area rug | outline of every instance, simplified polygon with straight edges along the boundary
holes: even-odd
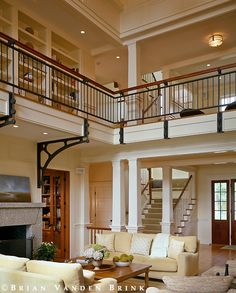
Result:
[[[234,250],[236,250],[236,245],[227,245],[223,247],[220,249]]]
[[[137,292],[141,293],[141,292],[145,293],[144,282],[144,278],[136,277],[138,278],[131,278],[125,281],[118,284],[118,292]],[[149,287],[155,287],[159,289],[164,289],[166,288],[164,283],[160,280],[160,281],[154,279],[150,279],[149,282]]]

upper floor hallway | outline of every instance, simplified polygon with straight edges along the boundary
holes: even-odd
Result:
[[[153,36],[168,37],[167,31],[161,35],[157,33],[160,23],[156,22],[156,26],[152,28],[152,36],[147,37],[147,18],[143,19],[143,25],[139,32],[139,41],[133,42],[137,34],[130,35],[128,44],[125,40],[128,34],[121,30],[119,36],[123,43],[121,47],[127,50],[127,61],[130,65],[125,66],[122,59],[122,67],[126,69],[126,74],[115,74],[125,76],[126,82],[117,85],[127,84],[126,90],[110,90],[99,82],[108,83],[115,79],[108,79],[110,67],[115,72],[120,65],[111,63],[109,52],[106,50],[106,60],[112,65],[106,70],[99,70],[102,79],[96,73],[96,67],[102,54],[94,54],[96,48],[92,46],[89,40],[81,42],[81,36],[76,40],[71,30],[71,23],[63,23],[64,31],[54,16],[42,18],[42,12],[45,12],[45,3],[36,1],[36,14],[30,5],[23,1],[20,8],[15,1],[1,0],[1,30],[6,34],[1,34],[1,115],[7,115],[9,111],[9,92],[14,93],[17,124],[23,124],[29,137],[39,142],[46,138],[41,135],[35,135],[37,128],[48,128],[53,135],[49,139],[64,137],[70,135],[83,135],[84,118],[88,118],[90,122],[90,141],[98,141],[110,145],[124,143],[135,143],[187,136],[231,132],[235,130],[235,111],[225,111],[226,107],[235,101],[235,63],[230,64],[230,61],[235,61],[232,30],[235,13],[234,1],[221,1],[221,5],[216,1],[195,1],[193,7],[183,7],[183,1],[176,1],[176,25],[182,21],[182,26],[189,35],[194,31],[194,23],[198,24],[200,30],[206,27],[206,22],[215,33],[217,25],[227,32],[228,36],[224,40],[224,45],[209,55],[209,46],[205,44],[207,50],[203,52],[199,46],[193,55],[195,48],[176,48],[175,52],[176,60],[171,65],[167,62],[157,65],[156,60],[165,56],[158,53],[158,58],[153,58],[154,62],[147,62],[146,58],[157,57],[149,52],[147,47],[154,44]],[[80,5],[80,9],[71,6],[71,1],[65,1],[57,7],[53,6],[62,17],[62,7],[67,7],[65,14],[68,21],[68,15],[75,16],[75,10],[82,15],[82,5],[89,7],[89,1]],[[142,85],[139,81],[149,71],[159,71],[161,79],[151,83]],[[124,24],[124,14],[138,12],[142,6],[140,0],[137,6],[122,6],[117,10],[122,12]],[[170,21],[172,12],[168,8],[168,0],[165,7],[161,7],[166,15],[166,27]],[[190,108],[206,115],[186,117],[185,110]],[[182,36],[176,26],[171,29],[173,37],[181,40]],[[171,41],[167,44],[162,39],[161,46],[164,51],[171,48]],[[202,70],[203,61],[213,61],[208,70]],[[147,54],[139,54],[137,49],[143,44]],[[187,13],[191,20],[189,25],[183,25]],[[13,130],[8,127],[0,131],[9,135]],[[93,25],[93,37],[97,39],[97,32]],[[132,70],[135,65],[141,65],[141,70]],[[183,49],[186,56],[181,59],[180,54]],[[202,14],[197,22],[196,13]],[[145,68],[144,63],[154,64]],[[150,3],[146,3],[146,9],[150,9]],[[103,45],[109,41],[102,38]],[[135,81],[138,86],[129,86]],[[104,7],[106,18],[109,13]],[[114,29],[114,23],[109,25]],[[195,42],[193,36],[190,42]],[[169,59],[174,54],[169,53]],[[204,27],[202,20],[206,20]],[[52,1],[50,5],[57,4]],[[207,9],[203,13],[203,7]],[[77,24],[81,24],[80,18]],[[138,60],[141,55],[140,64]]]

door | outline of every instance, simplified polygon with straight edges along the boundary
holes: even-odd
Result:
[[[232,179],[234,180],[231,180],[231,213],[231,243],[232,245],[236,245],[236,179]]]
[[[64,171],[50,170],[46,170],[45,175],[43,180],[44,182],[42,189],[42,200],[46,203],[46,207],[43,210],[43,241],[48,242],[52,242],[56,245],[57,249],[56,260],[59,261],[69,257],[69,172]]]
[[[105,228],[103,227],[108,227],[111,225],[112,215],[112,183],[110,182],[101,182],[97,183],[93,183],[92,182],[90,191],[91,199],[91,223],[95,226]]]
[[[212,243],[215,244],[229,244],[229,225],[230,221],[229,216],[230,215],[229,210],[229,180],[221,180],[219,181],[212,181]]]

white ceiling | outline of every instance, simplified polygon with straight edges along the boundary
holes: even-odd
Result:
[[[165,68],[180,69],[181,73],[194,71],[197,63],[197,68],[204,69],[206,64],[210,61],[214,60],[214,65],[218,65],[217,61],[220,57],[219,65],[223,65],[236,60],[236,36],[235,32],[236,22],[236,10],[229,12],[214,17],[214,13],[209,13],[209,18],[204,21],[199,21],[195,23],[148,38],[139,42],[141,58],[141,73],[153,72]],[[52,30],[61,31],[62,34],[69,35],[73,38],[80,47],[90,50],[94,57],[95,71],[96,81],[102,84],[106,84],[114,81],[118,82],[120,88],[126,88],[128,75],[128,53],[127,46],[122,45],[122,40],[118,41],[110,36],[97,26],[93,21],[88,19],[78,11],[68,4],[69,0],[65,1],[59,0],[21,0],[21,8],[27,10],[34,14],[41,19],[48,23]],[[123,9],[129,9],[145,2],[149,3],[149,0],[113,0],[116,5]],[[214,33],[221,33],[224,38],[224,42],[222,46],[217,48],[212,48],[207,45],[208,37]],[[85,30],[87,34],[81,35],[79,30]],[[230,50],[231,60],[227,60],[227,56]],[[118,54],[121,59],[115,59]],[[189,64],[185,64],[187,59]]]

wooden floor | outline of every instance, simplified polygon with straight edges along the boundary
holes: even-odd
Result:
[[[202,245],[204,244],[200,245],[199,262],[199,273],[201,273],[205,271],[211,267],[216,265],[223,266],[224,266],[227,260],[232,259],[236,259],[236,250],[232,250],[220,249],[225,246],[223,245]]]

